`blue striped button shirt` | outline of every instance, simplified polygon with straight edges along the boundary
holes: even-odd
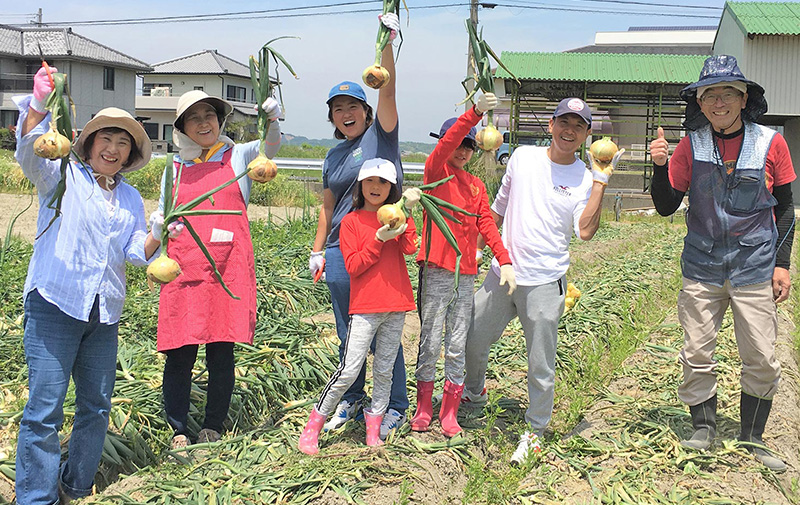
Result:
[[[43,233],[55,211],[47,207],[60,179],[60,160],[52,161],[36,156],[33,152],[33,142],[49,128],[50,115],[23,137],[20,133],[28,111],[30,96],[14,98],[20,112],[17,133],[17,147],[15,156],[25,175],[37,188],[39,203],[37,234],[25,284],[23,298],[34,288],[45,299],[73,318],[87,322],[95,299],[99,295],[100,323],[111,324],[119,321],[126,293],[125,260],[137,266],[147,265],[144,248],[147,232],[143,200],[138,192],[119,175],[114,190],[116,205],[113,215],[109,215],[105,199],[100,188],[88,169],[75,162],[70,163],[67,170],[67,187],[61,206],[62,215]]]

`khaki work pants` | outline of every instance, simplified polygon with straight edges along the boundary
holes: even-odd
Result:
[[[780,365],[774,354],[777,336],[777,310],[773,298],[771,282],[738,287],[733,287],[728,280],[720,287],[683,278],[683,287],[678,296],[678,318],[685,332],[685,342],[679,358],[684,370],[684,380],[678,391],[679,398],[691,407],[703,402],[716,394],[716,371],[717,363],[714,356],[718,333],[726,310],[730,305],[733,315],[735,336],[742,364],[741,383],[742,391],[756,397],[770,399],[775,395],[780,378]]]

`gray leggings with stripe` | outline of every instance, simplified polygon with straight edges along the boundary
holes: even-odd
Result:
[[[344,352],[341,357],[340,363],[324,388],[316,407],[317,412],[325,416],[332,414],[335,410],[343,395],[357,378],[365,361],[373,339],[376,341],[373,363],[373,391],[371,409],[372,413],[378,415],[384,413],[388,405],[392,382],[392,371],[400,344],[405,317],[405,312],[388,312],[386,313],[356,314],[351,315]]]

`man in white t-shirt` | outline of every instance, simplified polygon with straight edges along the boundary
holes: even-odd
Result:
[[[466,379],[462,402],[486,402],[485,375],[491,345],[499,339],[508,323],[518,315],[525,335],[528,358],[528,383],[529,405],[525,417],[530,427],[522,436],[510,463],[519,464],[532,452],[540,452],[539,440],[551,417],[553,409],[557,327],[564,308],[566,284],[565,274],[569,266],[568,246],[573,232],[582,240],[590,240],[598,229],[604,192],[610,176],[624,150],[619,151],[610,164],[603,169],[590,158],[593,170],[589,171],[576,154],[591,132],[591,112],[587,104],[578,98],[566,98],[559,103],[548,125],[552,140],[550,147],[521,146],[514,150],[491,210],[497,226],[503,225],[502,240],[510,254],[518,287],[511,296],[499,283],[499,265],[493,260],[491,269],[474,297],[474,313],[466,344]]]

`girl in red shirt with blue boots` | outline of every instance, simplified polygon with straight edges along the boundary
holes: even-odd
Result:
[[[456,419],[464,387],[466,338],[472,316],[474,281],[477,271],[477,240],[480,233],[501,265],[501,285],[508,284],[509,296],[516,286],[511,260],[492,217],[485,185],[481,180],[463,169],[476,150],[475,126],[481,119],[483,113],[497,106],[498,100],[494,94],[486,93],[478,98],[477,103],[458,118],[449,119],[442,125],[437,146],[425,162],[424,180],[426,184],[453,175],[453,179],[433,189],[432,194],[479,216],[457,215],[462,224],[448,222],[462,254],[459,270],[460,276],[457,294],[453,297],[455,279],[456,253],[436,227],[431,228],[430,251],[420,250],[417,260],[420,266],[419,273],[418,303],[421,331],[416,373],[417,385],[417,409],[410,426],[415,431],[427,431],[432,419],[432,395],[437,361],[441,351],[443,328],[445,353],[445,382],[439,417],[443,433],[450,438],[462,431]],[[426,243],[427,226],[423,226],[422,243]]]
[[[391,161],[376,158],[365,161],[360,169],[353,197],[353,210],[342,219],[340,227],[340,245],[346,269],[351,279],[349,310],[350,318],[345,348],[338,367],[324,388],[318,402],[312,411],[298,444],[299,450],[307,454],[316,454],[318,450],[318,436],[328,416],[335,411],[340,399],[357,377],[365,361],[373,339],[375,343],[373,366],[373,394],[371,407],[364,410],[366,425],[366,445],[371,446],[382,445],[379,435],[383,415],[388,405],[392,381],[392,369],[400,344],[406,312],[415,309],[412,289],[404,257],[417,251],[418,239],[412,217],[394,230],[378,221],[377,210],[386,203],[396,202],[402,197],[397,182],[397,169]],[[414,205],[417,201],[406,202],[406,206]]]

